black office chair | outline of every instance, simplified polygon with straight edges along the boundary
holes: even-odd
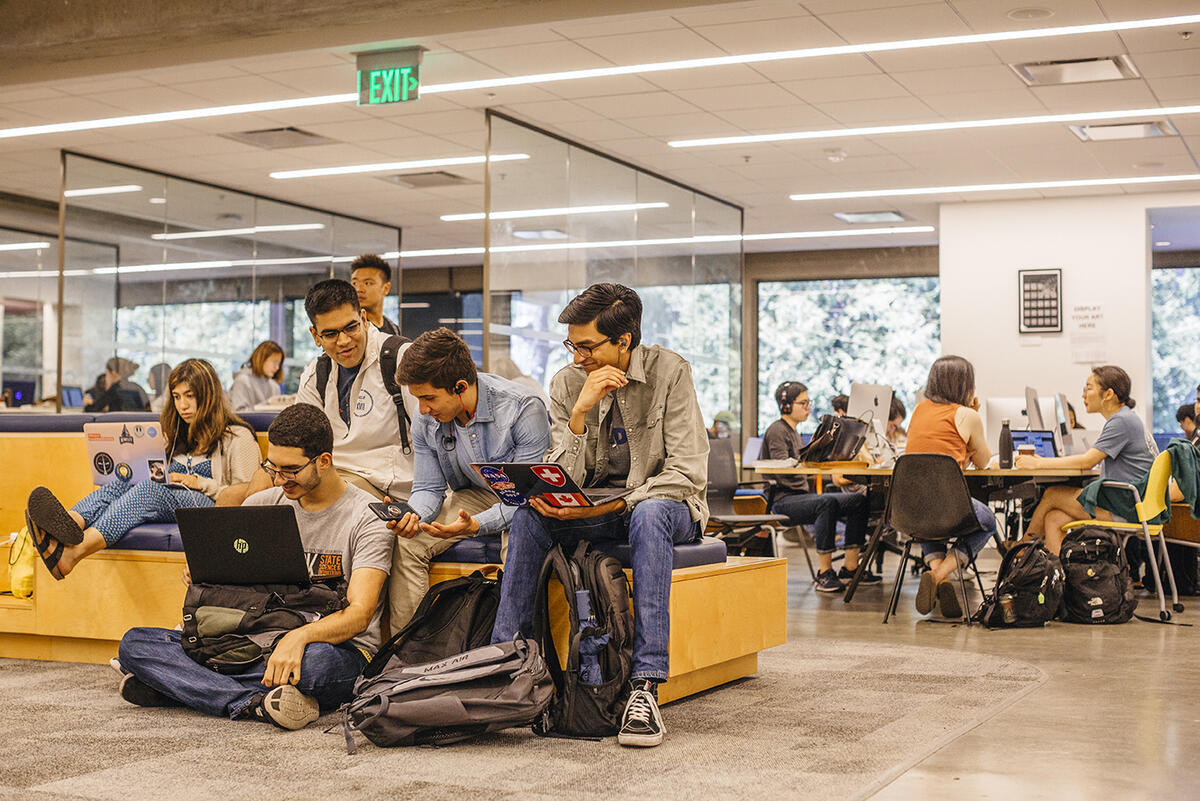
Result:
[[[913,543],[948,541],[978,530],[979,526],[965,479],[957,462],[950,456],[939,454],[905,454],[898,458],[893,469],[883,519],[873,535],[865,558],[860,561],[860,573],[879,546],[883,530],[889,527],[908,538],[904,544],[891,598],[883,619],[884,624],[896,610],[906,567]],[[964,601],[963,621],[969,624],[970,616],[966,602],[966,585],[963,576],[964,566],[960,565],[959,579]],[[973,571],[981,593],[984,588],[973,558],[967,566]],[[852,583],[857,585],[857,573]]]
[[[739,487],[760,487],[767,490],[769,509],[774,482],[768,481],[738,482],[732,442],[726,439],[709,440],[707,501],[710,513],[709,526],[716,529],[714,535],[726,541],[731,555],[762,555],[779,556],[781,550],[778,540],[779,527],[787,525],[787,516],[773,514],[751,515],[736,513],[733,508],[733,499]]]

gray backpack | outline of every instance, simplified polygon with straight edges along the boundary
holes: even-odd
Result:
[[[394,662],[377,675],[358,678],[353,700],[343,707],[343,723],[348,753],[354,753],[352,731],[359,731],[377,746],[447,744],[505,728],[528,726],[543,713],[555,691],[552,680],[535,641],[518,639],[513,642],[484,646],[434,662],[407,666]]]

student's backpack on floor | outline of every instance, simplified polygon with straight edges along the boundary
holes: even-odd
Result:
[[[1068,532],[1059,551],[1066,577],[1063,603],[1065,620],[1077,623],[1112,624],[1128,622],[1138,608],[1122,538],[1118,533],[1099,527],[1088,526]]]
[[[551,548],[543,565],[537,591],[533,623],[534,635],[544,654],[555,689],[555,698],[533,729],[541,736],[597,738],[615,734],[619,728],[632,670],[633,616],[630,605],[628,580],[618,560],[592,548],[587,541],[580,541],[572,556],[568,557],[557,544]],[[570,625],[566,669],[562,667],[554,642],[549,610],[549,582],[553,577],[560,582],[564,592]]]
[[[1064,590],[1064,572],[1060,561],[1040,543],[1025,542],[1014,544],[1005,555],[998,571],[995,589],[984,601],[974,618],[989,628],[1022,627],[1041,627],[1058,613]]]

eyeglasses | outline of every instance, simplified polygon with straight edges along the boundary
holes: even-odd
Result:
[[[339,329],[330,329],[318,332],[317,335],[323,342],[331,344],[336,342],[343,333],[348,336],[352,337],[360,330],[362,325],[360,320],[356,320]]]
[[[609,342],[616,343],[616,339],[609,337],[593,343],[575,343],[568,339],[563,341],[563,344],[570,353],[575,354],[577,353],[586,358],[591,356],[595,349]]]
[[[793,401],[793,405],[798,405],[807,408],[811,408],[811,399],[807,399],[805,400],[799,400]]]
[[[268,460],[263,460],[259,465],[273,480],[281,476],[286,480],[294,480],[298,475],[318,458],[320,454],[306,461],[303,465],[293,468],[282,468],[275,466]]]

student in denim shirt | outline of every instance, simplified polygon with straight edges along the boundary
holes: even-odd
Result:
[[[500,503],[479,474],[469,465],[490,462],[539,462],[550,445],[548,414],[542,401],[532,390],[491,374],[477,372],[467,344],[457,335],[444,327],[420,335],[406,350],[397,366],[397,380],[417,399],[420,411],[411,428],[414,457],[413,492],[408,502],[417,513],[389,526],[398,534],[389,588],[391,623],[394,632],[406,625],[427,591],[430,561],[460,539],[477,535],[497,535],[507,530],[515,508]]]
[[[626,286],[604,283],[591,286],[568,304],[557,320],[568,325],[567,347],[574,356],[573,364],[560,370],[551,383],[552,448],[546,460],[556,462],[584,487],[624,487],[634,490],[628,496],[590,508],[556,508],[536,499],[514,514],[493,642],[511,641],[518,632],[529,636],[538,576],[546,553],[554,542],[572,543],[582,538],[599,543],[629,540],[631,548],[635,618],[631,691],[617,739],[621,745],[658,746],[665,732],[656,699],[656,685],[668,678],[669,608],[673,544],[695,541],[708,518],[706,501],[708,440],[687,361],[671,350],[640,344],[642,303],[637,294]]]

